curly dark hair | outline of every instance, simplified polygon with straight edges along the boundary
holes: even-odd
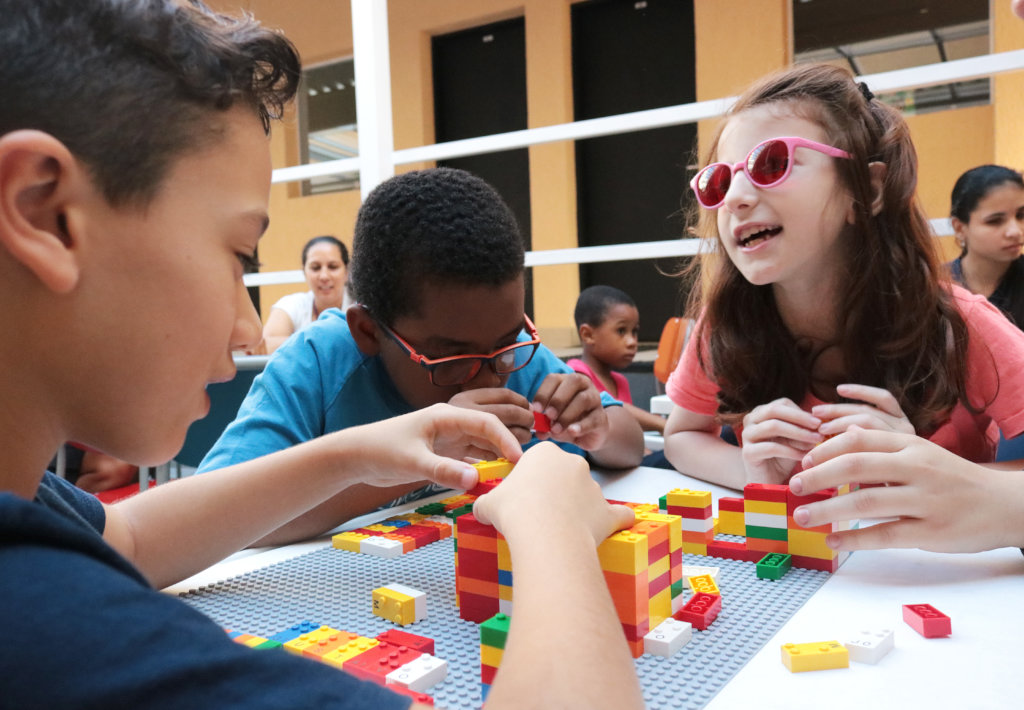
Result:
[[[236,18],[215,13],[197,0],[30,0],[0,0],[0,135],[20,129],[36,129],[54,136],[87,166],[111,205],[145,205],[152,198],[174,160],[218,140],[223,128],[216,115],[241,103],[261,119],[266,130],[295,94],[302,69],[297,50],[284,36],[264,28],[249,16]]]
[[[938,426],[958,400],[974,412],[979,404],[967,402],[965,387],[968,329],[955,304],[926,219],[915,196],[917,159],[908,128],[898,111],[863,92],[848,71],[827,65],[803,65],[765,77],[743,94],[727,115],[733,117],[752,107],[778,104],[823,127],[833,145],[852,154],[854,159],[835,161],[840,182],[853,200],[855,221],[850,230],[857,238],[845,239],[844,268],[838,293],[842,296],[836,312],[837,340],[829,345],[840,350],[844,367],[843,380],[888,389],[896,398],[917,431],[923,435]],[[703,209],[696,231],[715,245],[716,258],[710,260],[710,283],[703,296],[697,288],[692,293],[691,312],[704,308],[705,316],[699,338],[708,338],[709,348],[699,348],[701,363],[720,387],[718,414],[721,421],[736,423],[756,406],[786,396],[799,403],[812,388],[810,372],[818,351],[797,340],[784,324],[776,306],[771,285],[751,285],[731,262],[721,245],[714,213]],[[875,160],[888,166],[883,185],[884,208],[873,216],[869,164]],[[713,162],[725,120],[714,137],[707,162]]]
[[[496,191],[485,181],[465,171],[447,168],[437,168],[402,174],[383,182],[368,195],[358,214],[353,240],[350,282],[356,299],[376,318],[389,325],[398,317],[416,312],[422,290],[432,284],[476,286],[500,286],[522,275],[524,270],[524,249],[522,237],[512,212]]]
[[[622,304],[635,307],[635,302],[627,293],[617,288],[606,285],[595,285],[584,289],[579,296],[574,311],[574,318],[577,329],[585,323],[593,327],[599,327],[606,317],[608,310],[614,306]]]

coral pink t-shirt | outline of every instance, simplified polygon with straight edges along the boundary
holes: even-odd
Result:
[[[967,359],[967,398],[976,408],[984,408],[977,414],[973,414],[958,402],[948,419],[929,436],[929,440],[971,461],[983,463],[994,461],[1000,429],[1006,438],[1012,438],[1024,432],[1024,334],[982,296],[973,294],[957,286],[951,286],[954,302],[967,324],[969,336]],[[697,355],[697,338],[690,338],[677,367],[666,384],[666,392],[675,404],[697,414],[712,416],[716,414],[718,386],[702,370]],[[799,405],[806,411],[823,402],[809,393]],[[742,427],[737,427],[737,435],[741,437]]]
[[[617,393],[608,393],[618,400],[627,404],[633,404],[630,389],[627,378],[618,372],[610,371],[611,377],[617,388]],[[581,359],[574,358],[567,361],[567,365],[575,371],[585,375],[594,383],[599,392],[604,392],[608,391],[599,378]]]

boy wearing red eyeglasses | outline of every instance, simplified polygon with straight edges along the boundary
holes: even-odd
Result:
[[[254,384],[235,418],[200,465],[201,473],[255,458],[330,432],[395,416],[440,402],[495,413],[523,445],[534,439],[534,412],[544,413],[551,421],[550,431],[536,438],[550,438],[572,452],[587,452],[593,464],[614,469],[639,465],[643,452],[643,434],[637,422],[608,393],[600,394],[588,378],[573,371],[538,341],[536,329],[524,313],[524,245],[512,212],[490,185],[465,171],[441,168],[401,174],[376,187],[361,207],[355,229],[350,279],[358,304],[343,312],[331,310],[280,348]],[[321,533],[350,518],[410,494],[417,497],[436,491],[421,483],[388,488],[354,486],[293,522],[262,542],[281,543]]]

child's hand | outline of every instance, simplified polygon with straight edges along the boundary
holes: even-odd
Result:
[[[877,485],[797,508],[793,517],[800,526],[808,527],[860,518],[897,518],[891,521],[829,535],[825,541],[832,549],[849,550],[916,547],[931,551],[970,552],[1024,544],[1024,484],[1024,473],[996,470],[972,463],[922,438],[905,434],[863,430],[854,425],[845,433],[830,440],[808,453],[803,462],[805,469],[789,481],[794,492],[803,495],[847,483]]]
[[[811,409],[812,414],[825,422],[818,428],[819,432],[827,437],[845,432],[849,427],[855,425],[863,429],[872,429],[910,434],[916,434],[915,429],[903,412],[899,403],[889,391],[881,388],[855,384],[842,384],[837,387],[837,393],[841,396],[858,402],[817,405]]]
[[[496,416],[512,433],[520,444],[525,444],[532,439],[531,430],[534,420],[529,404],[525,397],[507,388],[499,387],[495,388],[483,388],[459,392],[449,400],[449,404],[462,408],[471,409],[490,413]]]
[[[535,395],[532,409],[546,415],[551,423],[551,430],[547,436],[558,441],[574,444],[588,451],[602,448],[609,433],[609,422],[601,402],[600,394],[589,378],[579,373],[552,373],[545,378]]]
[[[491,492],[477,499],[474,505],[474,515],[482,522],[494,525],[504,535],[514,534],[517,526],[560,525],[568,523],[585,526],[597,545],[616,530],[630,526],[634,520],[634,513],[627,506],[608,504],[595,481],[591,478],[587,462],[582,457],[564,452],[552,443],[541,443],[527,450],[509,476]]]
[[[770,483],[775,484],[785,483],[795,466],[811,448],[822,442],[825,438],[818,430],[822,423],[820,419],[803,410],[788,398],[781,398],[755,408],[744,417],[741,452],[748,482]]]
[[[139,472],[138,466],[130,464],[100,452],[92,451],[84,451],[79,476],[76,482],[76,486],[86,491],[94,493],[109,490],[127,485],[136,480]]]
[[[342,431],[336,435],[358,436],[366,453],[361,459],[360,481],[377,486],[389,486],[425,480],[429,480],[448,487],[467,489],[475,486],[479,478],[476,469],[462,460],[468,457],[488,460],[502,457],[516,462],[522,454],[522,449],[509,429],[493,415],[470,409],[438,404],[405,415]]]

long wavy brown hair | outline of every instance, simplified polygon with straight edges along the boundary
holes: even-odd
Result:
[[[965,394],[965,364],[968,340],[967,327],[955,305],[926,220],[915,196],[917,160],[907,125],[897,111],[873,97],[845,70],[826,65],[803,65],[763,78],[739,98],[715,134],[706,164],[715,160],[722,129],[729,119],[752,107],[786,102],[785,108],[824,127],[832,145],[850,152],[854,159],[835,161],[840,182],[853,200],[855,221],[841,240],[845,269],[840,275],[835,341],[824,346],[840,350],[843,366],[842,381],[887,388],[897,399],[918,433],[927,433],[943,421],[958,400],[974,411]],[[691,290],[691,313],[705,312],[698,342],[701,367],[720,386],[718,416],[721,421],[734,424],[755,407],[783,396],[800,403],[811,388],[812,366],[822,347],[811,348],[788,331],[777,309],[771,285],[757,286],[747,281],[724,252],[713,211],[702,210],[695,231],[713,245],[713,259],[700,259],[710,271],[704,287]],[[878,161],[887,165],[883,188],[884,207],[873,216],[869,163]],[[833,388],[826,398],[838,399]]]

